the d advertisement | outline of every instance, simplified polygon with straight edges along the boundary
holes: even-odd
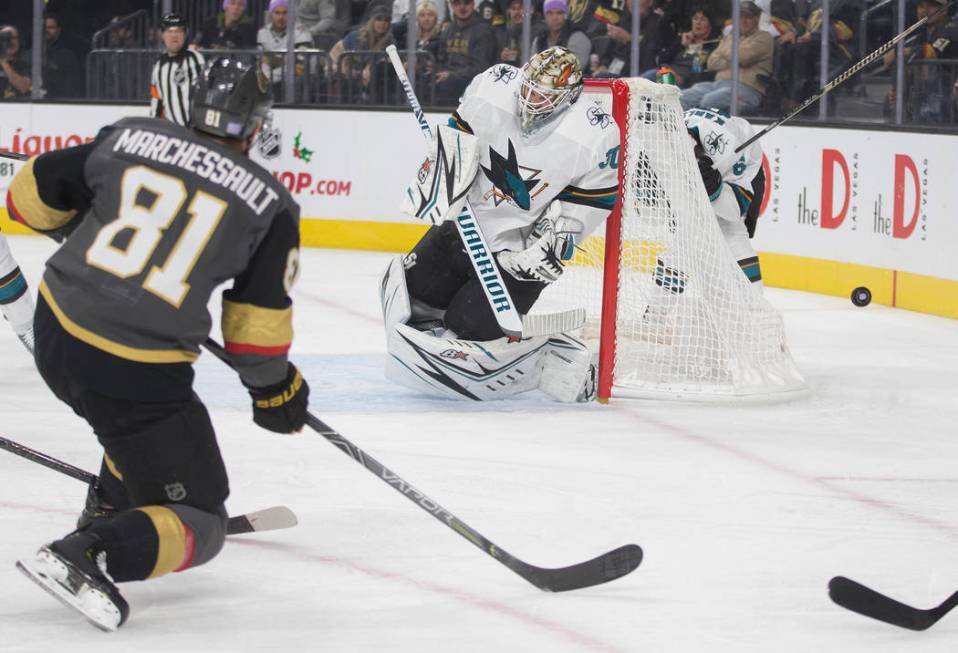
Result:
[[[958,240],[955,195],[948,189],[954,185],[958,166],[958,136],[813,128],[785,127],[773,131],[764,141],[769,192],[756,235],[756,244],[759,250],[853,263],[958,280],[958,259],[947,253]]]

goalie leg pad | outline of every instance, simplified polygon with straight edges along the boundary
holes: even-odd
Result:
[[[380,296],[386,334],[390,333],[394,325],[400,323],[405,324],[412,315],[411,304],[406,282],[405,270],[402,256],[398,255],[392,258],[381,279]]]
[[[401,207],[401,211],[418,219],[438,224],[448,219],[455,219],[465,203],[468,192],[478,171],[479,159],[478,138],[470,134],[439,124],[430,142],[427,155],[407,189]]]
[[[583,342],[565,334],[560,334],[549,339],[543,355],[542,372],[539,385],[540,390],[561,402],[591,402],[596,396],[596,371],[591,352]]]
[[[397,323],[390,334],[387,345],[386,378],[416,391],[440,397],[481,401],[504,399],[539,386],[541,374],[541,354],[549,339],[545,337],[533,338],[517,341],[506,338],[483,342],[438,337]]]

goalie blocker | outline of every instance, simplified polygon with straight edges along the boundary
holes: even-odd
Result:
[[[487,341],[456,339],[455,333],[441,329],[442,312],[411,299],[406,287],[406,275],[403,258],[397,255],[391,261],[382,279],[381,298],[387,342],[386,378],[416,391],[442,397],[479,401],[503,399],[527,391],[538,389],[562,402],[587,402],[595,397],[595,369],[589,349],[580,340],[564,334],[518,339],[505,337]],[[427,329],[420,330],[410,324]]]

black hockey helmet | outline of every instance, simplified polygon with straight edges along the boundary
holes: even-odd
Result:
[[[182,28],[185,32],[188,28],[186,20],[181,15],[174,13],[168,13],[163,16],[160,22],[161,31],[164,31],[170,28]]]
[[[272,104],[268,81],[257,66],[250,66],[234,58],[223,56],[209,62],[194,86],[191,107],[192,124],[195,130],[223,138],[245,140],[252,136],[263,123]]]

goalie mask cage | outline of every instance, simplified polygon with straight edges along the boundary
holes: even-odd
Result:
[[[588,320],[578,335],[599,351],[598,400],[620,397],[701,400],[784,397],[805,391],[806,385],[787,348],[781,316],[748,281],[727,246],[703,187],[676,88],[639,79],[617,80],[587,80],[582,101],[598,104],[593,120],[611,112],[622,134],[618,161],[612,152],[603,165],[618,165],[620,190],[618,203],[606,221],[604,238],[600,229],[582,243],[560,279],[545,290],[534,312],[585,307]]]

